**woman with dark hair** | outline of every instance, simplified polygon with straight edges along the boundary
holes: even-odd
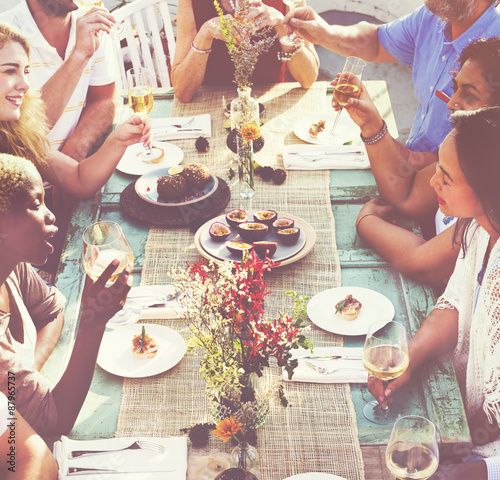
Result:
[[[479,459],[466,466],[457,467],[456,475],[442,478],[486,480],[486,472],[500,461],[500,231],[500,189],[497,182],[500,177],[500,107],[492,107],[470,112],[461,111],[452,115],[454,128],[441,145],[435,173],[430,182],[443,213],[462,218],[456,225],[461,237],[459,258],[445,291],[409,344],[409,366],[405,373],[387,385],[373,377],[368,380],[369,390],[382,405],[391,400],[391,395],[409,380],[421,366],[448,351],[452,351],[455,369],[463,399],[473,442],[472,452],[481,457],[493,457],[485,462]]]
[[[401,153],[398,143],[386,131],[383,120],[365,91],[359,100],[350,99],[346,108],[353,120],[360,126],[362,136],[365,140],[371,166],[381,197],[370,201],[361,209],[356,222],[357,231],[373,248],[399,271],[421,282],[432,284],[441,288],[445,285],[452,272],[459,250],[453,241],[455,217],[440,212],[438,203],[429,182],[435,171],[436,161],[417,172]],[[453,83],[454,92],[447,106],[452,112],[460,110],[473,110],[482,107],[500,105],[500,37],[474,41],[462,51],[459,63],[461,68],[454,76]],[[393,223],[395,213],[420,221],[428,240]],[[437,155],[428,153],[423,155]]]

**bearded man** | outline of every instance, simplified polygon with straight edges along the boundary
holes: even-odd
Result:
[[[426,0],[425,4],[410,14],[384,25],[377,25],[364,22],[350,26],[329,25],[309,7],[298,8],[290,12],[284,19],[289,25],[302,36],[313,43],[318,44],[343,56],[357,56],[367,61],[383,63],[401,61],[411,66],[415,91],[419,102],[418,110],[406,145],[409,150],[419,152],[436,152],[439,146],[451,129],[451,124],[446,103],[436,97],[435,92],[439,90],[451,96],[453,89],[451,72],[457,69],[456,61],[463,48],[474,39],[500,36],[500,14],[496,7],[497,0]],[[426,164],[436,160],[436,156],[432,154]],[[406,158],[410,157],[410,152],[406,151]]]
[[[117,74],[115,56],[108,33],[115,21],[105,8],[94,8],[86,14],[77,7],[73,0],[21,0],[16,7],[0,15],[0,21],[17,28],[27,37],[31,47],[29,80],[32,88],[41,90],[42,97],[46,104],[46,112],[51,130],[48,137],[51,146],[80,161],[86,157],[90,148],[108,133],[113,121],[115,109],[115,81]]]

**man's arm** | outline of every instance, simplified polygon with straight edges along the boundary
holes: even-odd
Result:
[[[86,104],[81,116],[78,124],[66,141],[61,151],[70,157],[80,161],[87,157],[90,148],[99,141],[102,137],[108,133],[113,121],[115,113],[115,83],[107,85],[89,87]]]
[[[285,16],[284,23],[289,23],[290,27],[306,39],[314,44],[318,44],[330,50],[343,56],[356,56],[371,62],[385,63],[398,61],[387,52],[380,43],[378,37],[378,25],[362,22],[355,25],[349,26],[330,25],[325,21],[310,7],[303,7],[292,10]]]

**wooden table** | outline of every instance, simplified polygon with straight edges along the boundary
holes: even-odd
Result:
[[[432,290],[409,280],[397,272],[371,250],[356,234],[354,225],[358,212],[366,201],[378,194],[371,170],[332,170],[330,185],[331,202],[336,224],[337,242],[342,268],[342,284],[372,288],[387,296],[395,306],[395,319],[408,325],[413,334],[433,306],[436,296]],[[116,172],[104,188],[93,199],[81,202],[74,213],[55,284],[67,297],[65,328],[59,343],[44,369],[44,373],[52,380],[58,379],[69,357],[78,320],[84,276],[80,261],[82,246],[81,234],[88,225],[100,219],[111,220],[121,224],[134,252],[135,262],[135,285],[138,285],[144,258],[144,249],[149,227],[125,216],[119,205],[120,192],[136,178]],[[435,363],[423,372],[420,379],[398,393],[398,399],[406,404],[407,413],[425,415],[436,424],[440,432],[442,450],[469,442],[469,432],[453,369],[449,360],[444,359]],[[97,366],[90,392],[70,436],[81,439],[112,436],[116,429],[117,414],[120,406],[121,378],[108,374]],[[352,394],[357,416],[359,436],[365,458],[366,478],[391,478],[381,471],[384,449],[379,447],[387,442],[391,427],[382,427],[368,422],[362,415],[363,405],[373,398],[364,386],[352,385]],[[385,82],[367,82],[367,87],[387,122],[391,133],[396,137],[397,131]],[[173,99],[171,89],[155,92],[155,108],[151,116],[165,117],[169,115]],[[345,338],[345,346],[362,346],[363,337]]]

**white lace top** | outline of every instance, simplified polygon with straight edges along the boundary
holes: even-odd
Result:
[[[458,341],[454,354],[454,363],[464,402],[467,415],[470,420],[481,407],[485,412],[489,421],[500,425],[500,239],[493,247],[483,276],[482,287],[478,283],[478,275],[481,271],[489,239],[488,233],[474,222],[468,232],[468,247],[465,258],[460,254],[453,274],[444,293],[437,302],[435,308],[456,308],[459,313],[459,326]],[[473,448],[474,453],[487,457],[500,455],[500,437],[491,443]]]

